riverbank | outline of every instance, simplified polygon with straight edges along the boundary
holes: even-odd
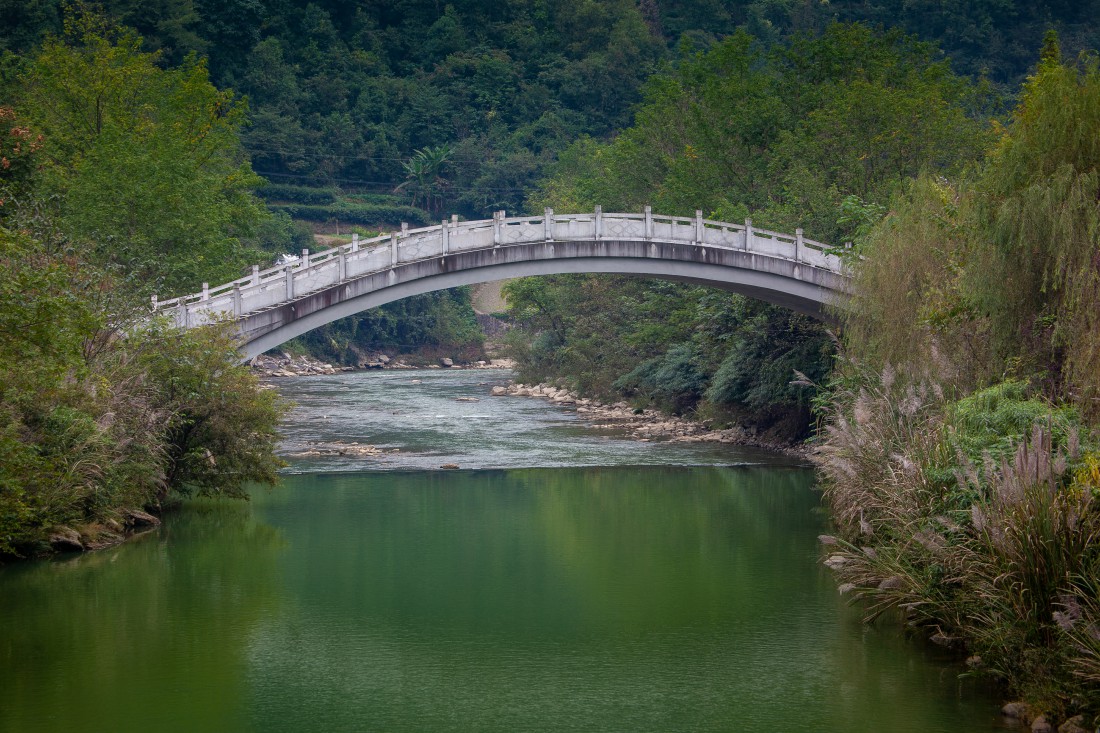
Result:
[[[546,400],[562,407],[572,407],[595,428],[617,432],[643,442],[661,440],[686,443],[720,443],[760,448],[808,460],[811,452],[806,446],[770,441],[759,437],[750,428],[736,427],[716,429],[707,421],[695,421],[683,417],[667,415],[656,410],[635,408],[625,402],[606,403],[581,396],[572,391],[544,383],[533,385],[513,383],[506,387],[500,386],[492,388],[492,396],[526,397]]]
[[[393,357],[380,353],[371,355],[356,366],[335,366],[307,355],[294,355],[284,352],[279,355],[262,354],[252,359],[248,364],[259,377],[296,377],[318,375],[333,375],[339,373],[378,369],[397,370],[430,369],[512,369],[515,363],[509,359],[492,359],[469,362],[460,362],[448,357],[425,363],[410,357]]]

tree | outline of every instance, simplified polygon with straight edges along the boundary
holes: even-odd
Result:
[[[246,109],[241,99],[211,86],[204,63],[193,57],[177,68],[165,70],[158,67],[158,54],[140,51],[141,39],[131,32],[110,26],[102,17],[84,12],[67,18],[65,37],[48,39],[24,73],[17,109],[42,136],[47,163],[41,177],[39,198],[56,200],[58,225],[66,234],[88,248],[94,260],[122,268],[136,292],[193,290],[201,280],[231,279],[253,258],[241,241],[263,216],[263,208],[250,191],[260,181],[251,171],[240,146],[239,135]]]
[[[443,207],[443,198],[450,182],[442,176],[443,168],[452,154],[452,148],[446,144],[433,147],[427,147],[416,151],[409,161],[402,163],[407,179],[395,188],[395,192],[406,191],[410,193],[413,206],[423,205],[430,213],[439,214]]]

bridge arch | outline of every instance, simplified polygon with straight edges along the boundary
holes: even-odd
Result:
[[[409,296],[464,285],[518,277],[570,273],[610,273],[661,278],[709,285],[764,300],[822,319],[826,306],[845,304],[851,282],[841,260],[826,245],[803,238],[800,230],[793,236],[753,228],[750,220],[741,225],[704,220],[698,211],[695,218],[656,216],[648,208],[641,214],[604,214],[598,209],[590,214],[556,215],[548,209],[541,217],[504,218],[502,211],[491,220],[469,222],[445,221],[439,226],[402,232],[341,246],[312,256],[307,251],[295,262],[262,271],[255,267],[251,276],[183,298],[154,303],[154,310],[171,312],[180,326],[191,327],[227,316],[240,324],[243,358],[250,358],[325,324]]]

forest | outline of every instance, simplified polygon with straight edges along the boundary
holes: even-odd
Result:
[[[237,363],[229,329],[181,335],[146,317],[149,296],[186,293],[312,244],[316,233],[372,232],[449,217],[484,218],[494,211],[654,209],[789,230],[846,248],[858,297],[826,324],[745,298],[692,285],[615,277],[563,276],[508,283],[509,344],[520,380],[558,382],[586,394],[664,410],[716,425],[744,424],[767,443],[809,442],[836,530],[821,540],[841,587],[874,617],[898,618],[966,654],[973,673],[997,678],[1037,716],[1095,727],[1100,710],[1100,172],[1100,1],[748,0],[512,0],[487,9],[479,3],[192,0],[77,2],[0,0],[0,357],[0,556],[46,552],[62,527],[91,547],[111,542],[126,508],[161,506],[182,492],[242,496],[247,482],[275,480],[279,402]],[[297,345],[335,360],[366,348],[481,347],[467,292],[461,289],[411,299],[322,328]]]

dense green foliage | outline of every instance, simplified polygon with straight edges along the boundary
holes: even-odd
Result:
[[[835,25],[820,36],[800,36],[790,45],[767,50],[742,31],[649,80],[634,125],[607,144],[584,138],[565,152],[541,191],[540,202],[566,210],[589,209],[600,203],[606,210],[637,211],[649,203],[662,214],[689,215],[699,208],[710,218],[736,221],[750,215],[755,225],[786,232],[803,226],[811,238],[837,243],[861,236],[901,184],[924,169],[950,175],[977,158],[990,135],[979,113],[984,103],[981,89],[952,74],[931,47],[896,32],[877,33],[865,27]],[[808,391],[791,384],[799,370],[814,384],[828,373],[831,342],[818,323],[786,311],[695,287],[620,283],[606,288],[614,297],[591,298],[601,288],[582,278],[564,278],[537,285],[509,286],[516,320],[531,332],[542,334],[522,356],[521,373],[530,378],[569,377],[583,389],[618,392],[680,411],[697,408],[735,414],[787,438],[804,435],[810,424]],[[688,344],[695,344],[695,379],[685,381],[675,368]],[[687,391],[674,396],[679,381]]]
[[[263,216],[263,208],[250,192],[260,180],[250,171],[238,138],[246,109],[231,93],[218,91],[209,82],[204,64],[192,59],[179,68],[162,70],[155,55],[140,51],[141,38],[105,25],[96,15],[72,16],[63,38],[51,38],[27,61],[19,77],[15,109],[20,118],[42,137],[39,165],[35,172],[34,197],[51,208],[50,219],[65,237],[87,243],[91,259],[124,270],[135,288],[177,291],[203,280],[230,279],[259,254],[242,243]]]
[[[416,352],[421,358],[450,357],[468,361],[483,357],[483,337],[472,310],[469,288],[461,287],[406,298],[332,323],[314,330],[296,339],[295,344],[313,354],[331,362],[355,366],[375,352],[406,353]]]
[[[156,506],[170,491],[242,496],[245,482],[275,480],[274,432],[281,410],[272,392],[263,392],[239,358],[228,328],[180,333],[149,321],[144,298],[156,287],[194,288],[199,278],[232,275],[253,249],[239,237],[246,234],[293,237],[288,220],[268,217],[248,190],[256,181],[243,159],[237,134],[244,108],[209,84],[201,62],[163,71],[132,35],[106,27],[93,15],[75,16],[66,39],[51,39],[19,70],[17,107],[0,107],[0,311],[0,556],[40,552],[53,532],[74,530],[90,547],[117,539],[126,509]]]
[[[975,76],[983,74],[1012,90],[1032,65],[1031,55],[1047,27],[1054,24],[1072,51],[1096,47],[1097,1],[1013,0],[967,3],[896,0],[733,0],[729,1],[515,0],[494,5],[403,0],[395,3],[358,5],[327,0],[262,3],[252,0],[166,0],[155,3],[107,0],[102,4],[108,16],[143,35],[146,50],[159,52],[163,64],[179,65],[191,54],[207,58],[214,83],[249,97],[254,122],[243,135],[255,169],[276,182],[388,193],[407,180],[406,164],[421,150],[444,148],[451,150],[437,207],[478,219],[497,209],[520,210],[527,192],[563,148],[582,135],[604,137],[628,126],[644,80],[662,61],[698,52],[743,28],[767,46],[785,43],[794,33],[822,33],[834,21],[895,26],[942,47],[960,69]],[[62,0],[5,0],[0,5],[0,48],[27,55],[62,27]]]
[[[0,266],[6,274],[0,287],[0,544],[0,555],[34,552],[42,548],[49,533],[59,525],[73,526],[94,542],[99,531],[94,524],[119,520],[119,509],[155,505],[171,490],[240,496],[245,481],[274,481],[273,435],[280,412],[272,392],[261,392],[248,370],[238,364],[234,342],[225,331],[180,333],[144,328],[105,295],[116,283],[72,254],[51,254],[36,239],[0,228]],[[120,339],[119,329],[130,332]]]
[[[1100,383],[1100,269],[1100,70],[1093,58],[1078,65],[1063,63],[1054,35],[1050,35],[1036,74],[1025,84],[1020,103],[982,165],[956,183],[920,177],[895,201],[892,213],[866,236],[857,269],[858,299],[846,325],[847,355],[832,378],[831,412],[820,456],[827,495],[843,537],[835,564],[847,588],[870,602],[873,613],[899,608],[911,621],[934,628],[981,657],[979,668],[1005,681],[1038,712],[1057,720],[1082,712],[1090,729],[1100,720],[1100,437],[1098,428]]]

